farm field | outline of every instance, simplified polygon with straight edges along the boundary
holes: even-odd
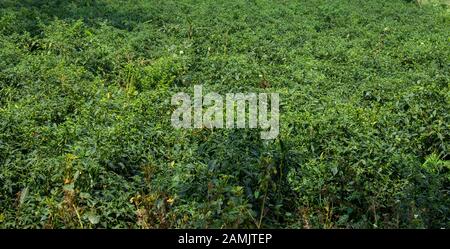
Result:
[[[176,0],[66,0],[0,0],[0,228],[362,228],[450,228],[450,114],[449,110],[450,22],[450,1],[364,0],[248,0]],[[193,96],[195,85],[202,85],[204,93],[279,93],[279,132],[275,139],[261,139],[260,129],[174,128],[170,117],[177,107],[171,103],[172,97],[181,91]]]

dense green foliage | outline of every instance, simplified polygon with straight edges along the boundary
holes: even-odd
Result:
[[[39,228],[221,228],[225,227],[356,228],[450,228],[449,100],[450,12],[446,4],[419,4],[415,1],[385,0],[220,1],[98,0],[1,0],[0,5],[0,227]],[[279,92],[281,99],[280,134],[276,140],[263,141],[255,129],[173,129],[170,123],[170,115],[175,107],[170,104],[170,97],[178,91],[193,92],[193,84],[203,84],[205,91],[230,92]]]

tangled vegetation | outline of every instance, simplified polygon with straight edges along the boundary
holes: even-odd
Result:
[[[335,1],[329,0],[174,1],[150,0],[1,0],[0,5],[0,228],[366,228],[450,228],[449,102],[450,12],[446,1],[364,0]],[[248,129],[173,129],[169,118],[175,107],[170,104],[171,96],[180,91],[192,93],[194,84],[202,84],[206,91],[227,92],[278,92],[281,98],[280,133],[276,140],[260,140],[259,131]]]

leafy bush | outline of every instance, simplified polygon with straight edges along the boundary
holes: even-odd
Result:
[[[351,1],[308,0],[298,1],[147,1],[87,0],[81,1],[5,0],[0,2],[0,227],[7,228],[287,228],[448,228],[450,224],[449,93],[448,4],[432,2],[395,0]],[[279,92],[281,97],[280,135],[273,141],[262,141],[255,130],[174,129],[170,124],[171,96],[179,91],[192,92],[194,84],[204,84],[204,91],[229,92]]]

